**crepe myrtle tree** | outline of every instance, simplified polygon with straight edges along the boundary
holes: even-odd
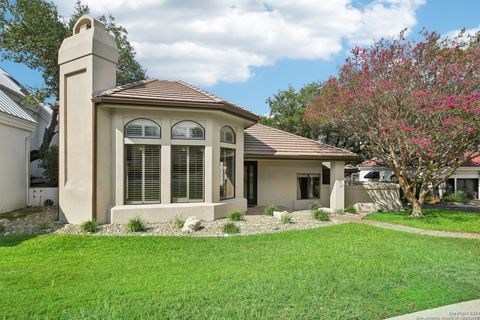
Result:
[[[312,123],[330,123],[341,124],[361,141],[372,155],[384,161],[393,171],[412,209],[411,216],[420,217],[425,199],[431,189],[439,186],[464,163],[478,154],[480,142],[480,34],[468,35],[463,31],[452,39],[422,30],[419,42],[405,40],[403,31],[398,37],[376,41],[368,48],[353,48],[350,56],[340,68],[337,76],[326,81],[319,94],[306,112],[306,119]]]

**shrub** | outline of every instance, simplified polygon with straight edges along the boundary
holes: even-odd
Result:
[[[320,209],[321,206],[319,202],[318,201],[314,201],[314,202],[310,204],[309,208],[311,211],[315,211],[319,209]]]
[[[5,230],[5,226],[2,224],[0,224],[0,233],[3,233]]]
[[[317,220],[320,221],[330,221],[330,217],[328,213],[328,212],[321,210],[316,210],[312,212],[312,218]]]
[[[175,216],[173,223],[178,229],[184,228],[183,227],[185,223],[185,221],[179,216]]]
[[[285,224],[293,223],[293,217],[292,215],[287,213],[288,214],[285,214],[281,215],[281,221],[284,225]]]
[[[229,223],[224,224],[222,228],[222,232],[226,234],[236,234],[240,232],[240,228],[234,223],[233,222],[229,222]]]
[[[54,186],[54,187],[58,186],[58,147],[54,145],[49,147],[50,148],[46,150],[41,153],[42,162],[40,162],[40,166],[44,169],[44,173],[49,186]]]
[[[268,206],[264,209],[264,214],[267,215],[273,216],[273,212],[278,210],[278,208],[274,205],[272,204]]]
[[[37,230],[42,231],[43,231],[47,230],[51,228],[51,226],[50,222],[46,221],[42,221],[37,224]]]
[[[240,211],[233,211],[228,214],[228,219],[231,221],[240,221],[244,220],[244,214]]]
[[[80,227],[83,232],[88,233],[92,233],[96,232],[97,226],[97,222],[94,220],[90,220],[82,223]]]
[[[130,232],[141,232],[146,230],[146,227],[144,221],[139,217],[135,217],[131,219],[130,219],[127,225],[127,230]]]
[[[349,213],[356,214],[357,212],[357,211],[353,205],[350,205],[346,207],[343,211],[347,213]]]
[[[466,203],[468,202],[468,195],[463,191],[456,191],[455,193],[447,194],[443,196],[443,201],[447,202]]]

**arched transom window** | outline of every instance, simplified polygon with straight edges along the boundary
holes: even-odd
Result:
[[[204,140],[205,138],[204,128],[196,122],[192,121],[182,121],[175,124],[172,128],[172,139],[177,139],[198,140]]]
[[[220,139],[221,142],[235,144],[235,133],[233,129],[229,126],[225,126],[221,128]]]
[[[129,138],[161,138],[161,130],[159,125],[152,120],[144,119],[135,119],[126,124],[125,129],[125,136]]]

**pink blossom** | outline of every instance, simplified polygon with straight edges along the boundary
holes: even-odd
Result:
[[[416,128],[405,125],[401,125],[401,130],[405,132],[411,132],[415,130],[415,129]]]

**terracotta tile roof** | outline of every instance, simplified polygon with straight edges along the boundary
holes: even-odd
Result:
[[[120,101],[124,100],[129,102],[136,101],[140,104],[148,102],[152,104],[158,103],[159,104],[174,103],[179,106],[203,108],[210,106],[212,108],[217,109],[234,114],[255,122],[258,121],[258,116],[250,111],[228,101],[196,87],[183,81],[148,79],[102,91],[93,92],[94,101]]]
[[[470,161],[465,162],[462,166],[465,167],[480,167],[480,154],[478,155],[470,160]]]
[[[386,165],[382,162],[384,161],[373,159],[369,159],[371,160],[367,160],[357,165],[357,167],[382,167]]]
[[[358,156],[355,153],[328,145],[283,131],[259,124],[256,124],[246,129],[244,133],[244,143],[245,157],[249,158],[306,159],[333,160],[346,160],[344,161],[358,160]]]

